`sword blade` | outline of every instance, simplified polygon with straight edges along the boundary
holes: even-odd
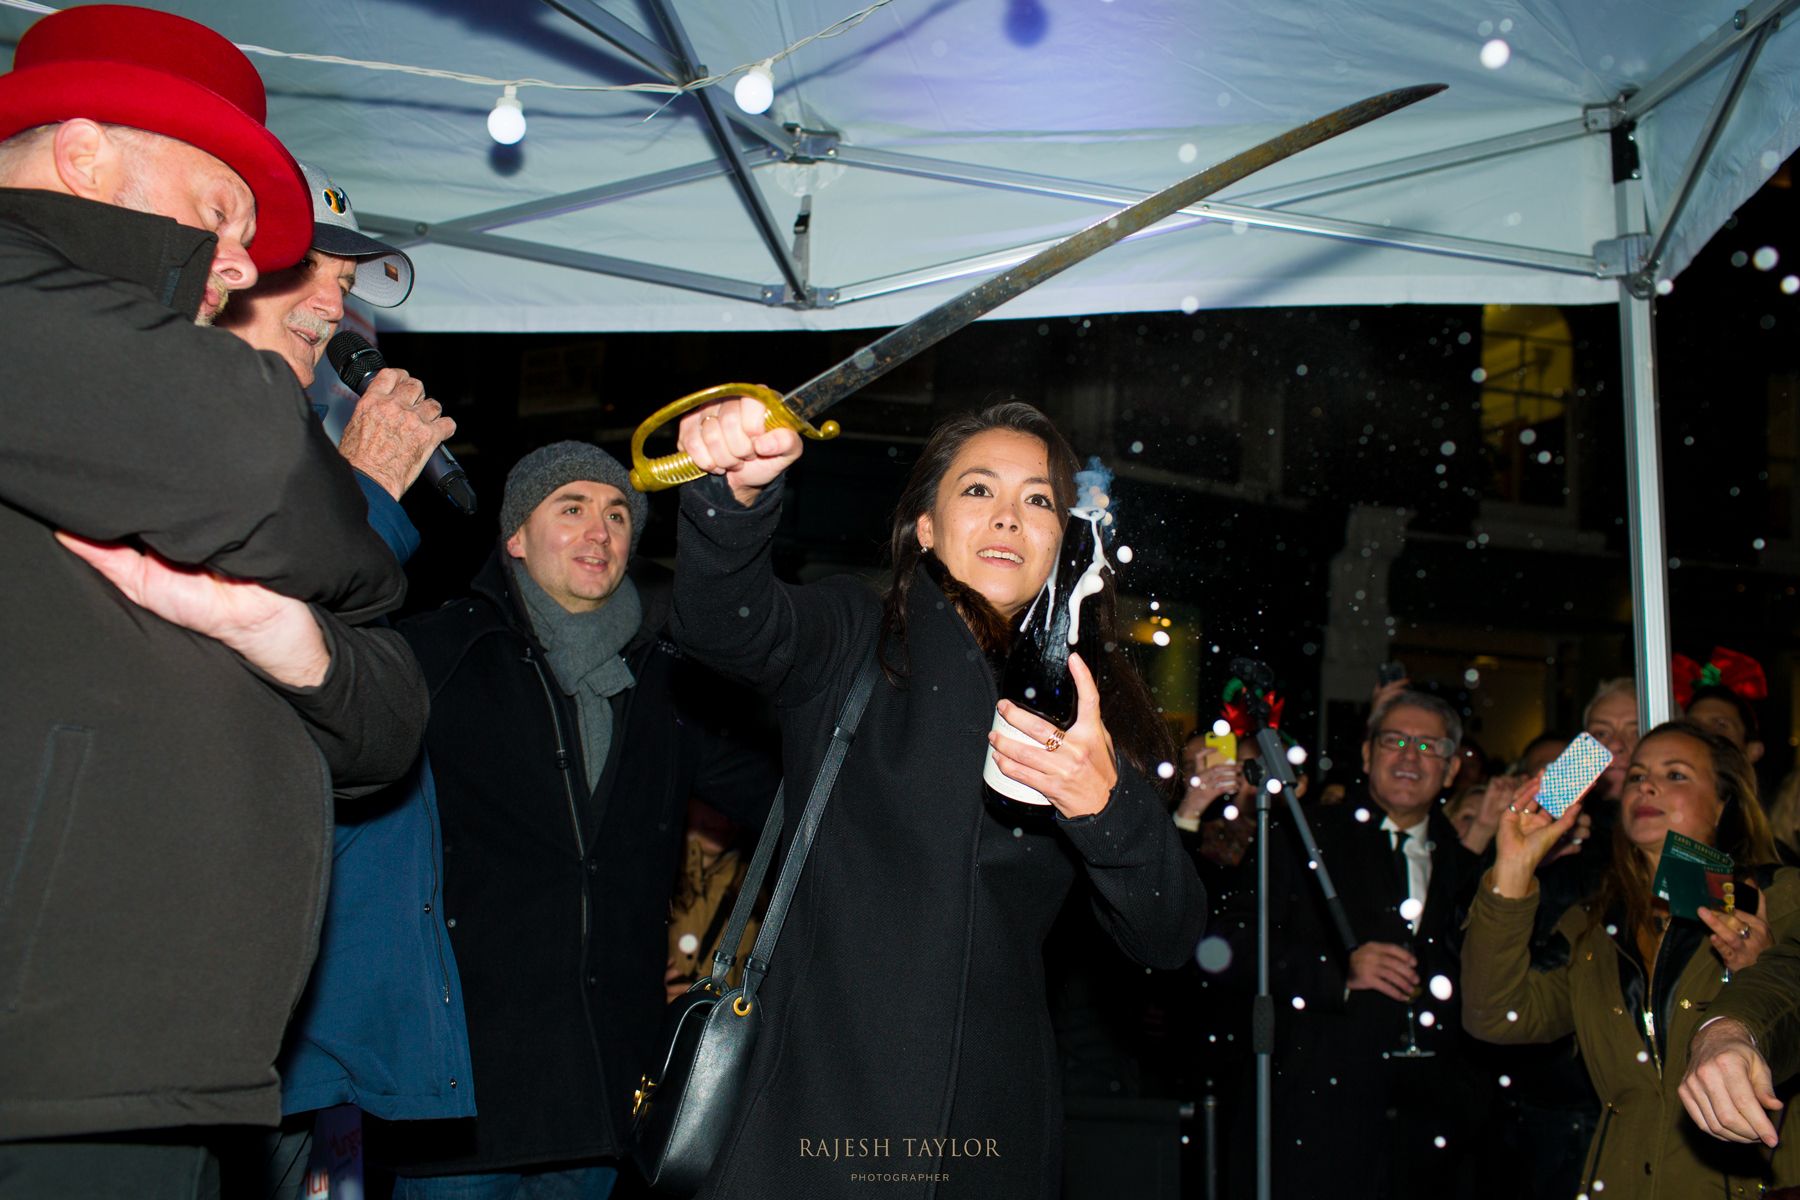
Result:
[[[1211,167],[1100,220],[886,334],[782,397],[782,401],[807,421],[934,344],[1020,294],[1131,235],[1287,157],[1440,92],[1447,85],[1431,84],[1399,89],[1372,97],[1312,120]]]

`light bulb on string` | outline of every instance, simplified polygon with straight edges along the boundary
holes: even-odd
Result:
[[[772,70],[772,60],[764,60],[743,73],[734,85],[734,97],[741,110],[751,114],[761,114],[769,109],[773,101],[774,85]]]
[[[496,102],[487,119],[488,132],[495,142],[501,145],[515,145],[525,137],[527,124],[515,85],[506,85],[502,95]]]

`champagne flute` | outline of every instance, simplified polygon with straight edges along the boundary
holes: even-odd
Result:
[[[1409,993],[1406,1013],[1407,1027],[1404,1043],[1399,1048],[1387,1051],[1387,1057],[1418,1059],[1435,1057],[1435,1051],[1422,1048],[1417,1043],[1417,1025],[1415,1009],[1416,1000],[1422,996],[1424,991],[1423,985],[1414,987]]]
[[[1435,1051],[1421,1048],[1418,1044],[1417,1037],[1416,1001],[1425,993],[1422,982],[1413,987],[1408,994],[1406,1016],[1406,1034],[1403,1044],[1398,1048],[1387,1052],[1388,1057],[1415,1059],[1435,1057]],[[1411,935],[1409,947],[1422,972],[1423,965],[1419,957],[1418,925],[1422,915],[1422,904],[1409,898],[1400,907],[1401,916],[1407,921]]]

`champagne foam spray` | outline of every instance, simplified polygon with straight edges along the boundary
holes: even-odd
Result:
[[[1093,649],[1080,646],[1083,604],[1098,597],[1097,603],[1105,603],[1106,575],[1114,570],[1104,548],[1103,527],[1111,522],[1110,473],[1095,458],[1076,477],[1078,491],[1065,522],[1062,541],[1043,587],[1025,612],[999,681],[1002,697],[1065,732],[1078,718],[1076,692],[1067,662],[1072,651]],[[1041,793],[1001,773],[995,753],[991,749],[984,764],[983,781],[998,798],[1040,808],[1051,803]],[[1038,746],[1045,744],[1027,736],[996,711],[991,731],[1000,737]]]
[[[1085,467],[1075,473],[1076,494],[1074,509],[1096,512],[1099,525],[1111,530],[1114,525],[1111,490],[1115,474],[1106,467],[1098,456],[1090,456]]]
[[[1115,475],[1098,456],[1090,456],[1085,467],[1075,472],[1076,493],[1068,515],[1087,520],[1095,536],[1095,559],[1076,582],[1067,601],[1073,614],[1069,643],[1078,641],[1079,627],[1078,609],[1082,599],[1098,592],[1103,585],[1097,572],[1103,567],[1110,572],[1115,571],[1103,550],[1103,530],[1106,535],[1116,534],[1110,491]],[[1020,619],[1017,628],[1021,631],[1029,626],[1039,603],[1055,604],[1060,581],[1057,565],[1053,564],[1051,572],[1044,586]]]
[[[1092,533],[1093,555],[1087,567],[1071,587],[1066,603],[1069,608],[1068,643],[1072,646],[1078,644],[1080,633],[1080,606],[1084,599],[1100,592],[1105,584],[1100,572],[1116,573],[1104,550],[1103,527],[1110,529],[1114,523],[1110,490],[1114,476],[1097,455],[1088,459],[1086,467],[1075,474],[1077,492],[1075,503],[1069,514],[1087,520]]]

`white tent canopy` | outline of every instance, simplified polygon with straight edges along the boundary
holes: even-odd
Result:
[[[257,57],[271,91],[271,124],[300,157],[326,167],[370,222],[409,240],[420,269],[413,299],[385,318],[407,330],[490,331],[845,328],[899,324],[1034,248],[1270,135],[1353,100],[1409,83],[1446,81],[1449,92],[1242,182],[1202,215],[1175,219],[1009,304],[1005,316],[1267,305],[1612,301],[1632,250],[1619,245],[1612,127],[1635,120],[1644,188],[1622,231],[1654,234],[1673,205],[1710,115],[1753,43],[1761,52],[1661,256],[1658,276],[1673,277],[1720,224],[1800,143],[1800,33],[1769,29],[1794,0],[1737,6],[1725,0],[894,0],[840,35],[811,42],[775,64],[776,106],[764,119],[745,116],[724,85],[706,89],[730,149],[721,149],[695,96],[520,89],[530,131],[515,152],[496,148],[484,126],[500,87],[309,61]],[[757,62],[859,10],[856,0],[577,0],[499,5],[487,0],[349,0],[305,6],[159,0],[247,45],[579,85],[661,82]],[[17,37],[32,17],[0,9],[0,31]],[[748,205],[725,164],[739,163],[759,200]],[[1483,65],[1489,42],[1504,46],[1505,62]],[[804,239],[794,237],[803,203],[811,210]]]

